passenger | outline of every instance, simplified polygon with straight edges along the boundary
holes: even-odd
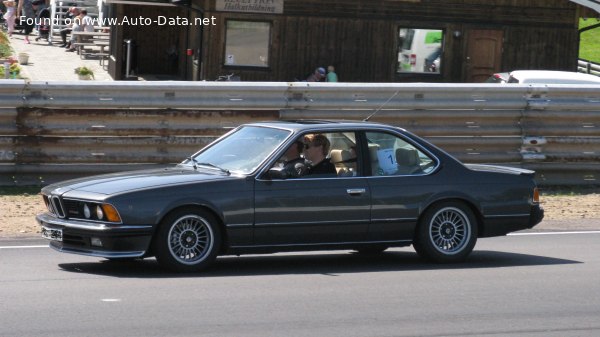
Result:
[[[337,176],[337,172],[334,166],[326,156],[329,152],[330,146],[329,140],[322,134],[311,134],[304,136],[304,155],[310,165],[306,174],[307,175]]]

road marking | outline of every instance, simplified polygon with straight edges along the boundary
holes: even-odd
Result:
[[[540,235],[562,235],[583,234],[600,234],[600,231],[569,231],[565,232],[538,232],[518,233],[513,233],[507,234],[510,236],[519,236]]]
[[[30,246],[0,246],[0,249],[22,249],[39,248],[47,248],[50,246],[46,245],[34,245]]]

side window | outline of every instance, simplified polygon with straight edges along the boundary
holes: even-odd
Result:
[[[285,152],[275,163],[272,168],[282,171],[280,175],[283,179],[296,178],[320,178],[343,177],[350,177],[358,175],[358,165],[356,147],[356,137],[354,132],[327,132],[325,133],[311,133],[302,135],[296,139],[292,144],[288,146]]]
[[[331,144],[331,149],[329,155],[331,163],[335,166],[338,176],[344,177],[357,176],[358,174],[357,160],[356,141],[355,132],[330,133],[326,134]]]
[[[401,138],[391,134],[375,132],[366,132],[369,152],[368,154],[371,168],[371,175],[376,176],[409,175],[419,175],[426,174],[432,171],[436,165],[435,160],[412,145]]]

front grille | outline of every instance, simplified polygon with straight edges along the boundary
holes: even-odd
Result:
[[[53,196],[52,195],[51,200],[52,207],[55,213],[58,217],[63,218],[65,217],[65,214],[63,208],[61,204],[60,199],[58,196]]]
[[[63,202],[65,210],[67,217],[72,218],[70,217],[77,218],[83,218],[83,212],[82,210],[83,206],[83,202],[75,200],[63,199]]]

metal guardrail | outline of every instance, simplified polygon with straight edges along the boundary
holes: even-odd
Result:
[[[484,84],[368,84],[358,83],[336,84],[215,82],[118,82],[114,83],[88,82],[31,82],[0,80],[0,185],[43,184],[76,176],[176,163],[235,126],[248,122],[284,119],[345,119],[360,120],[380,109],[372,120],[404,127],[443,148],[465,162],[492,163],[536,169],[541,184],[596,184],[600,170],[600,88],[592,85],[506,85]]]
[[[578,62],[578,72],[590,74],[597,76],[600,76],[600,64],[589,61],[583,59],[579,59]]]

